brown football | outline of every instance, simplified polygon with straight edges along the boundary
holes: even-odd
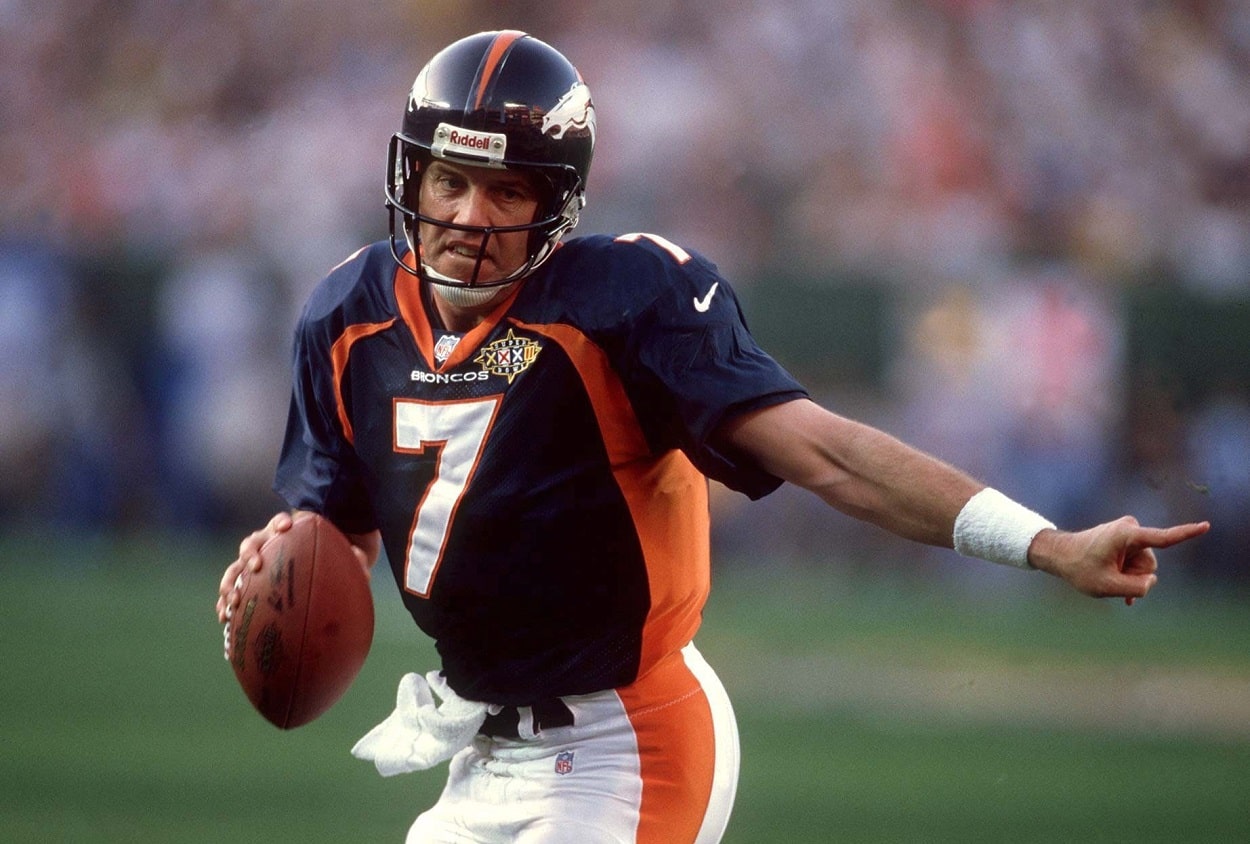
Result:
[[[357,676],[371,647],[374,625],[374,611],[368,574],[353,552],[349,541],[332,523],[317,514],[299,514],[290,529],[269,539],[261,549],[262,566],[258,573],[246,572],[241,577],[241,597],[230,623],[228,659],[248,699],[264,717],[279,728],[290,729],[313,721],[338,701]]]

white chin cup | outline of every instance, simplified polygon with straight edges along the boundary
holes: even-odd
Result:
[[[467,287],[460,285],[436,284],[432,285],[435,294],[454,307],[463,308],[475,308],[485,305],[495,299],[504,295],[511,290],[515,282],[509,284],[490,287]]]

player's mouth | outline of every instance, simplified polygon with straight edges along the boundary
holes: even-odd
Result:
[[[452,242],[445,245],[439,250],[435,268],[446,275],[468,281],[476,268],[478,281],[492,281],[495,263],[489,251],[483,253],[477,244],[470,244],[463,242]]]
[[[470,259],[476,261],[480,251],[474,247],[458,244],[453,244],[446,249],[451,254]],[[489,260],[489,255],[484,257]]]

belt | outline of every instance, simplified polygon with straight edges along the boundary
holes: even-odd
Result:
[[[537,735],[541,730],[574,725],[575,721],[572,711],[559,697],[539,701],[527,707],[506,706],[496,713],[487,715],[478,733],[491,737],[516,739],[520,737],[519,727],[521,719],[526,713],[521,712],[527,709],[532,722],[532,732]]]

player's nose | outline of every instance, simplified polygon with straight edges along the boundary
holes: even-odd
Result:
[[[491,208],[488,195],[486,191],[476,186],[471,186],[463,195],[457,205],[455,217],[452,221],[462,225],[481,226],[487,226],[492,225]]]

